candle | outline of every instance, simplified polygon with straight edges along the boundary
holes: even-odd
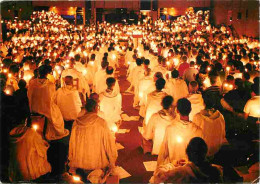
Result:
[[[127,64],[130,65],[130,61],[128,61]]]
[[[118,131],[118,127],[116,126],[114,126],[111,128],[112,132],[116,133]]]
[[[83,75],[86,75],[87,74],[87,70],[85,68],[83,71]]]
[[[32,125],[32,127],[36,132],[38,128],[38,126],[39,125],[36,124]]]
[[[73,180],[77,182],[80,181],[80,177],[78,176],[73,176]]]
[[[230,67],[226,67],[227,74],[229,75]]]
[[[9,70],[5,69],[3,71],[4,73],[8,73],[6,72]]]
[[[169,60],[168,62],[167,60],[166,65],[169,66],[170,64]]]
[[[176,141],[179,143],[181,143],[183,140],[181,136],[176,136]]]
[[[8,73],[8,76],[9,78],[13,76],[12,75],[11,73]]]
[[[207,67],[207,70],[210,71],[212,69],[209,67]]]

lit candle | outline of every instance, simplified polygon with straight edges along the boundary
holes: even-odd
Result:
[[[118,127],[117,126],[113,126],[111,129],[115,134],[118,130]]]
[[[83,70],[83,75],[86,75],[87,74],[87,70],[85,70],[87,69]]]
[[[77,182],[80,181],[80,177],[78,176],[73,176],[73,180]]]
[[[37,131],[38,127],[38,126],[39,125],[35,124],[31,127],[36,131]]]
[[[177,142],[180,143],[183,141],[182,137],[181,136],[177,136],[176,139]]]
[[[210,71],[212,69],[209,67],[207,67],[207,70]]]
[[[227,74],[229,75],[230,67],[226,67]]]

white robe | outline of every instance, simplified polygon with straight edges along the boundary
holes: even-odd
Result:
[[[78,115],[81,110],[82,104],[79,94],[79,92],[71,86],[65,86],[63,87],[58,89],[55,94],[54,97],[54,102],[57,104],[61,111],[63,118],[67,121],[76,119]]]
[[[195,137],[202,137],[202,129],[193,123],[175,119],[175,120],[172,125],[168,126],[166,129],[164,138],[159,154],[158,158],[157,163],[158,166],[169,163],[173,163],[177,160],[184,159],[186,159],[187,161],[186,148],[191,139]]]
[[[187,98],[191,103],[191,109],[192,109],[189,115],[189,118],[192,122],[193,120],[194,115],[195,115],[205,108],[204,102],[201,94],[190,94]]]
[[[100,82],[100,81],[104,80],[105,77],[106,79],[106,71],[102,69],[98,70],[95,74],[93,82],[94,91],[99,94],[104,91],[104,89],[106,85],[104,87],[104,83],[103,81],[101,85]]]
[[[84,97],[87,92],[88,96],[90,95],[90,91],[89,86],[86,80],[85,79],[85,78],[80,72],[75,69],[69,69],[71,68],[63,70],[61,77],[61,86],[65,86],[64,85],[63,77],[64,78],[67,76],[72,76],[74,80],[75,79],[78,79],[78,89],[77,89],[79,92],[84,94]]]
[[[111,77],[115,78],[114,77],[113,73],[112,75],[108,75],[106,74],[103,76],[97,77],[98,80],[95,83],[95,92],[99,94],[100,94],[106,90],[107,89],[107,85],[106,82],[107,78]],[[115,83],[114,90],[113,88],[114,93],[120,93],[120,89],[117,79]]]
[[[122,109],[122,97],[120,93],[117,93],[114,91],[111,92],[105,91],[100,94],[100,111],[103,113],[104,117],[104,118],[108,124],[108,126],[111,130],[114,127],[116,122],[120,120],[121,120],[121,116],[120,116],[122,112],[121,107]]]
[[[77,168],[81,168],[87,170],[103,169],[108,166],[114,168],[117,157],[117,151],[115,143],[115,139],[107,125],[106,121],[98,116],[96,113],[87,112],[87,113],[77,119],[73,124],[70,140],[69,147],[69,157],[68,155],[69,162],[69,166],[72,171]]]
[[[55,92],[55,85],[52,83],[47,79],[32,79],[28,87],[28,96],[29,104],[31,112],[33,112],[41,114],[48,118],[47,128],[46,131],[46,135],[45,135],[48,140],[54,140],[62,138],[68,135],[70,132],[66,129],[64,129],[64,123],[62,115],[60,110],[58,106],[54,103],[53,98],[53,96]]]
[[[163,98],[168,94],[162,91],[159,92],[155,91],[153,92],[152,92],[148,95],[147,100],[147,104],[145,109],[146,109],[145,117],[144,121],[145,125],[147,125],[151,117],[154,113],[156,113],[162,109],[161,103]]]
[[[176,79],[172,78],[168,80],[166,84],[166,87],[165,87],[168,94],[172,96],[174,100],[174,105],[176,105],[178,100],[182,98],[189,96],[187,95],[189,94],[187,85],[185,81],[181,79]]]
[[[162,110],[158,112],[154,114],[153,114],[148,123],[146,128],[144,130],[143,137],[147,140],[153,140],[153,144],[152,153],[154,155],[158,155],[160,150],[160,148],[164,138],[166,127],[171,124],[172,124],[174,117],[165,110]]]
[[[205,141],[208,147],[208,154],[209,156],[213,155],[218,152],[223,143],[227,142],[226,141],[225,134],[226,136],[225,129],[225,121],[223,115],[218,111],[213,112],[204,110],[202,110],[202,111],[194,116],[193,120],[194,124],[195,124],[201,128],[203,133],[203,138]]]
[[[47,150],[49,146],[47,142],[43,140],[41,136],[34,130],[30,128],[23,125],[21,125],[11,130],[10,135],[10,142],[11,140],[10,149],[9,175],[11,182],[26,181],[34,180],[47,173],[51,172],[51,167],[47,159]]]

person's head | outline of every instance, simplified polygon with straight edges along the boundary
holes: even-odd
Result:
[[[145,69],[144,74],[146,76],[150,76],[151,72],[151,70],[152,69],[149,68]]]
[[[196,62],[192,61],[190,63],[190,67],[194,67],[195,63]]]
[[[243,78],[246,82],[247,81],[250,79],[250,74],[248,72],[244,72],[243,74]]]
[[[178,100],[177,103],[177,112],[180,113],[181,116],[189,116],[189,115],[191,111],[191,105],[190,101],[186,98],[182,98]]]
[[[198,86],[199,88],[197,81],[191,81],[189,84],[189,85],[188,89],[190,93],[196,93],[198,90]]]
[[[181,62],[186,63],[188,59],[186,55],[183,55],[181,58]]]
[[[91,54],[90,60],[93,61],[95,60],[96,55],[95,54]]]
[[[106,71],[107,74],[109,75],[113,74],[114,70],[113,67],[109,66],[107,66]]]
[[[260,95],[260,91],[259,87],[260,89],[259,83],[255,83],[251,85],[251,87],[252,91],[256,94],[255,95],[259,96]]]
[[[107,61],[102,61],[101,64],[101,66],[103,70],[106,69],[109,64]]]
[[[171,72],[172,78],[178,78],[179,77],[179,73],[178,70],[175,69]]]
[[[115,87],[115,82],[116,82],[115,78],[111,77],[110,77],[106,79],[107,88],[109,89],[113,89],[114,85]]]
[[[216,85],[218,76],[214,75],[210,75],[209,77],[210,81],[211,86],[212,85]]]
[[[20,89],[25,89],[26,87],[26,81],[24,79],[20,79],[18,83],[19,90]]]
[[[75,61],[79,62],[81,58],[79,54],[77,54],[74,56],[75,60]]]
[[[195,137],[191,139],[186,149],[186,153],[188,157],[189,161],[190,161],[196,165],[197,165],[205,160],[206,155],[208,151],[208,149],[207,145],[203,139],[199,137]]]
[[[163,78],[159,78],[156,82],[155,84],[156,88],[157,91],[161,91],[164,87],[166,82]]]
[[[162,100],[162,103],[161,104],[163,108],[163,109],[167,110],[171,108],[170,107],[172,106],[173,101],[173,97],[168,95],[169,96],[165,96]]]
[[[216,101],[214,96],[212,95],[214,94],[208,93],[203,93],[202,96],[205,106],[205,109],[211,109],[215,107],[216,105]]]
[[[87,99],[86,105],[85,106],[85,110],[86,108],[87,112],[97,112],[98,106],[98,104],[95,100],[91,99]]]
[[[65,84],[67,85],[71,85],[72,87],[73,83],[73,77],[71,76],[66,76],[64,80]]]
[[[94,100],[98,103],[99,103],[99,95],[96,93],[91,93],[89,99],[93,99]]]
[[[154,75],[154,81],[156,81],[160,78],[163,78],[163,74],[160,72],[156,72]]]
[[[227,82],[230,83],[234,83],[234,76],[230,75],[228,75],[227,78]]]
[[[142,64],[142,60],[139,58],[137,58],[136,61],[137,66],[141,66]]]
[[[244,87],[244,83],[242,79],[238,78],[236,78],[235,81],[235,85],[237,89],[243,89]]]
[[[47,66],[48,65],[43,65],[39,67],[39,77],[42,78],[46,78],[49,72],[49,70]]]

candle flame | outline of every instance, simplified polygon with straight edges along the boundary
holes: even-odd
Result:
[[[111,130],[115,133],[118,131],[118,127],[117,126],[113,126]]]
[[[183,141],[182,137],[178,136],[177,135],[176,140],[179,144],[180,143]]]
[[[76,181],[80,181],[80,177],[78,176],[73,176],[73,180]]]
[[[35,124],[31,127],[36,131],[37,131],[38,127],[38,126],[39,125]]]

